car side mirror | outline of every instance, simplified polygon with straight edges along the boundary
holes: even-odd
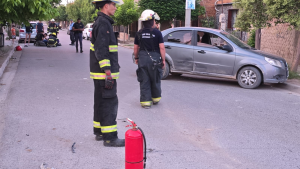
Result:
[[[221,48],[224,50],[229,51],[227,52],[232,52],[232,47],[228,45],[225,45]]]

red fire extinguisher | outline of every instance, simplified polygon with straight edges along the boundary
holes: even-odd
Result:
[[[143,132],[133,121],[128,118],[127,117],[127,121],[129,121],[132,125],[132,129],[129,129],[125,134],[125,169],[141,169],[146,168],[146,141],[145,136]]]

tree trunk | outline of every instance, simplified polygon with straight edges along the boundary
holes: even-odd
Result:
[[[3,28],[1,24],[0,27],[0,33],[3,33]]]
[[[124,25],[123,31],[124,29],[124,33],[123,38],[124,36],[123,42],[125,45],[125,30],[126,30]]]
[[[293,64],[292,63],[291,71],[296,72],[300,63],[300,32],[298,32],[298,36],[297,51],[296,58]]]
[[[259,50],[261,49],[261,29],[260,28],[256,30],[256,35],[255,44],[255,48]]]
[[[130,36],[129,31],[130,28],[128,24],[128,42],[130,40]]]

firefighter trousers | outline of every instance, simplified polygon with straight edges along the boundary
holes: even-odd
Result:
[[[114,80],[114,85],[112,89],[106,89],[105,86],[105,81],[103,80],[95,80],[94,78],[94,84],[95,88],[94,95],[94,134],[97,135],[102,135],[104,140],[113,140],[117,138],[117,124],[116,119],[118,110],[118,106],[117,87],[116,80]]]
[[[152,60],[146,51],[142,50],[139,53],[138,67],[137,72],[137,76],[138,80],[140,83],[140,102],[142,106],[151,106],[152,102],[157,103],[160,101],[161,97],[161,86],[162,70],[162,66],[161,64],[155,65],[154,64]],[[161,56],[159,53],[155,52],[149,52],[153,59],[157,61],[157,62],[161,62]]]

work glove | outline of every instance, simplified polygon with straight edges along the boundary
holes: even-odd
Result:
[[[114,85],[114,80],[111,75],[112,74],[106,74],[105,83],[105,88],[108,89],[112,89]]]

